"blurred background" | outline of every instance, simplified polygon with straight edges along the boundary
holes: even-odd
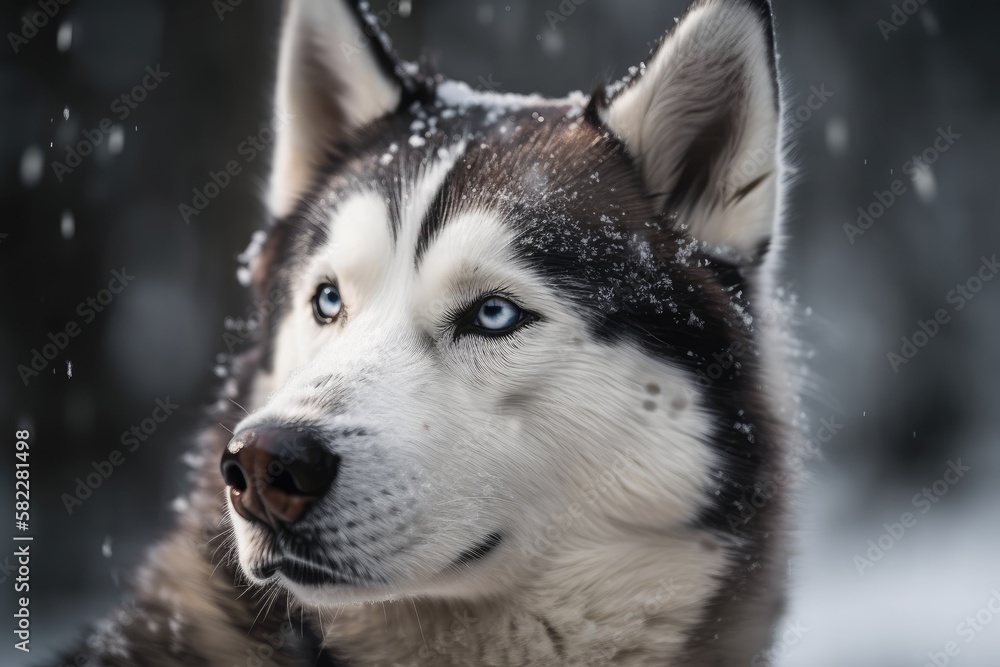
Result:
[[[774,0],[797,181],[789,200],[786,282],[797,296],[811,373],[805,407],[817,456],[801,495],[802,519],[790,568],[793,586],[787,629],[782,626],[771,665],[817,667],[918,667],[927,664],[994,667],[1000,655],[1000,621],[987,607],[1000,593],[1000,442],[1000,279],[992,280],[1000,239],[996,166],[1000,145],[1000,62],[995,49],[1000,5],[969,0]],[[12,505],[15,428],[31,429],[32,662],[72,639],[82,625],[108,611],[145,548],[171,526],[171,503],[185,487],[183,456],[219,381],[218,363],[246,344],[241,322],[253,309],[238,279],[239,255],[266,221],[262,204],[270,146],[248,149],[270,118],[280,2],[128,0],[8,1],[0,9],[6,44],[0,45],[0,323],[1,497]],[[686,0],[406,0],[372,2],[405,58],[423,53],[439,72],[494,91],[560,94],[624,74],[687,6]],[[0,548],[1,664],[25,664],[24,655],[12,649],[12,546]],[[230,159],[243,170],[192,216],[181,212]],[[107,462],[113,449],[126,451],[120,466]]]

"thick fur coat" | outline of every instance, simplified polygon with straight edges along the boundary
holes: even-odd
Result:
[[[699,0],[625,81],[562,99],[481,93],[399,61],[367,10],[334,0],[292,0],[285,13],[276,104],[283,123],[275,151],[270,206],[274,221],[253,266],[255,296],[265,316],[254,351],[236,359],[213,420],[231,431],[211,427],[200,439],[194,482],[173,534],[152,549],[121,612],[100,625],[64,664],[151,665],[549,666],[618,665],[638,667],[747,665],[764,658],[783,605],[790,494],[794,487],[796,387],[788,368],[787,312],[774,281],[781,248],[782,124],[771,9],[767,0]],[[308,440],[328,476],[314,489],[299,477],[304,454],[274,455],[274,470],[259,478],[251,470],[262,436]]]

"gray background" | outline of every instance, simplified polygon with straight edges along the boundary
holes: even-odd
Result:
[[[788,621],[797,625],[777,664],[816,667],[918,667],[954,639],[962,649],[951,665],[994,666],[1000,653],[1000,618],[965,643],[956,626],[985,606],[1000,582],[997,500],[998,436],[1000,280],[991,282],[958,313],[946,295],[975,274],[982,258],[1000,252],[995,157],[1000,149],[1000,59],[996,55],[998,5],[970,0],[931,0],[886,40],[877,23],[892,16],[892,3],[869,0],[775,0],[782,70],[791,114],[802,109],[791,159],[799,170],[789,207],[786,281],[798,296],[807,355],[809,433],[818,434],[822,418],[839,424],[802,493],[797,555],[789,564],[795,586]],[[0,46],[0,234],[0,400],[3,452],[0,498],[12,498],[13,430],[27,423],[32,428],[33,658],[67,642],[83,622],[101,615],[121,593],[120,583],[151,541],[171,526],[170,503],[185,486],[181,456],[216,385],[216,355],[226,352],[225,321],[246,316],[251,306],[236,279],[237,256],[265,219],[261,205],[267,160],[259,156],[189,225],[177,211],[228,159],[242,160],[238,145],[268,120],[280,8],[277,2],[244,2],[220,19],[209,1],[81,0],[65,7],[15,54],[6,39]],[[586,0],[551,28],[546,11],[560,12],[559,0],[448,1],[414,0],[409,16],[393,15],[387,29],[408,58],[423,52],[442,73],[504,91],[553,93],[592,88],[603,76],[619,77],[684,10],[683,0]],[[113,151],[106,141],[59,183],[49,165],[113,112],[111,104],[158,64],[170,75],[123,121]],[[99,292],[122,266],[137,278],[60,353],[54,364],[25,388],[15,369],[70,320],[81,321],[76,305]],[[60,498],[119,444],[120,435],[152,414],[155,399],[168,397],[182,406],[69,516]],[[897,374],[886,358],[942,307],[952,318]],[[853,560],[908,510],[918,522],[861,576]],[[863,234],[850,242],[843,228],[899,178],[907,191]],[[972,469],[924,514],[911,500],[958,459]],[[902,174],[903,165],[949,127],[961,137],[914,181]],[[38,6],[17,0],[0,9],[4,35]],[[813,86],[834,93],[818,110],[803,111]],[[0,663],[23,664],[5,628]],[[7,620],[13,605],[10,579],[0,585],[0,609]],[[72,26],[72,43],[63,51],[57,44],[65,25]],[[67,213],[75,221],[72,237],[62,231]]]

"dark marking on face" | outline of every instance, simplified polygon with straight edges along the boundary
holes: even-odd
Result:
[[[442,186],[438,191],[425,214],[420,226],[417,247],[415,253],[415,268],[419,268],[424,254],[432,241],[440,232],[449,218],[449,204],[454,179],[451,171]]]

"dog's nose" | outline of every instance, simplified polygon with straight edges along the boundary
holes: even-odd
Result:
[[[221,469],[234,509],[247,520],[263,523],[277,529],[280,523],[292,524],[301,519],[308,509],[319,500],[332,484],[337,474],[340,460],[338,456],[327,451],[319,440],[308,433],[280,428],[264,428],[236,436],[229,443],[221,461]]]

